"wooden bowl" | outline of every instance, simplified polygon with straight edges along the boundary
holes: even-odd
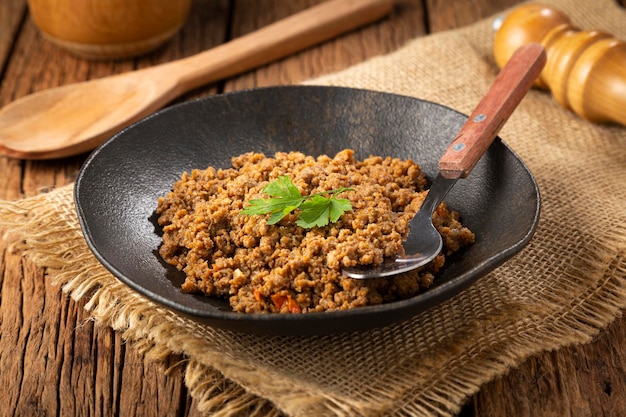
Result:
[[[165,42],[178,32],[186,20],[190,10],[191,0],[28,0],[30,12],[35,23],[46,38],[77,55],[91,59],[115,59],[138,55],[151,51]]]

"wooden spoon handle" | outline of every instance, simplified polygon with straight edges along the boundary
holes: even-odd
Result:
[[[178,91],[185,91],[241,73],[281,58],[379,19],[388,14],[393,6],[392,0],[330,0],[283,19],[258,30],[196,55],[174,62],[168,66],[168,73],[179,80]],[[161,73],[161,77],[169,75]]]
[[[444,154],[439,163],[439,168],[442,175],[447,178],[463,178],[468,175],[491,144],[498,133],[540,74],[546,62],[546,55],[543,47],[535,42],[521,47],[513,55],[498,75],[486,94],[481,100]]]

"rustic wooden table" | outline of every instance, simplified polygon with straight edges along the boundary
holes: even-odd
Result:
[[[46,278],[46,272],[8,250],[6,242],[0,242],[0,416],[189,416],[198,414],[194,402],[184,387],[182,367],[175,365],[183,358],[175,357],[164,363],[150,361],[109,328],[94,325],[81,302],[74,302]],[[26,94],[51,87],[146,67],[191,55],[248,32],[314,4],[320,0],[195,0],[189,21],[179,36],[152,54],[140,58],[110,62],[92,62],[75,58],[42,38],[33,24],[25,0],[3,0],[0,5],[0,107]],[[464,407],[461,416],[626,416],[626,319],[619,319],[589,344],[546,353],[530,359],[507,375],[484,386]],[[518,0],[400,0],[390,17],[380,22],[249,73],[195,91],[180,100],[246,88],[293,83],[346,68],[368,58],[395,50],[411,38],[466,25],[516,4]],[[0,199],[18,199],[73,182],[86,155],[51,161],[27,161],[0,157]]]

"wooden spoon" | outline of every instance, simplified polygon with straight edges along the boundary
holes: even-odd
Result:
[[[23,159],[48,159],[66,157],[92,150],[117,131],[159,109],[178,96],[194,88],[247,71],[379,19],[392,10],[392,0],[330,0],[209,50],[190,57],[146,69],[45,90],[19,99],[0,110],[0,154]]]

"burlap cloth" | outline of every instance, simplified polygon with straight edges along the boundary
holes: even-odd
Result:
[[[0,203],[0,228],[25,251],[25,255],[48,270],[52,277],[75,298],[88,297],[87,308],[96,320],[123,333],[124,337],[157,357],[180,353],[187,359],[185,381],[200,410],[215,415],[366,416],[448,415],[456,413],[466,398],[479,390],[482,384],[506,372],[531,355],[570,344],[587,342],[621,313],[626,304],[626,128],[614,125],[594,125],[561,108],[547,92],[531,91],[500,134],[522,158],[537,178],[543,198],[542,215],[535,237],[519,255],[453,299],[407,322],[363,333],[307,338],[268,337],[235,334],[197,325],[147,301],[117,281],[92,256],[82,238],[73,205],[72,188],[68,186],[27,200]],[[492,59],[492,18],[469,27],[414,40],[395,53],[379,57],[345,71],[315,80],[314,84],[350,86],[402,94],[432,100],[469,114],[498,71]],[[550,0],[568,14],[579,28],[604,30],[626,40],[626,12],[610,0]]]

